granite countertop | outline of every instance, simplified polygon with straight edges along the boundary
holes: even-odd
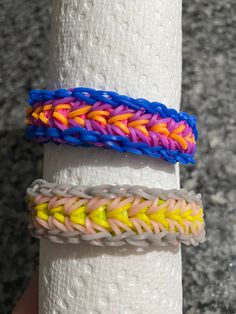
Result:
[[[235,103],[236,95],[236,0],[183,0],[183,73],[182,110],[196,114],[199,118],[200,139],[196,158],[198,161],[196,167],[181,168],[181,176],[182,186],[202,193],[205,201],[208,242],[196,248],[183,248],[183,277],[184,313],[189,314],[236,314],[236,216],[235,212],[236,194],[235,184],[236,180],[236,107]],[[0,244],[0,313],[6,314],[11,313],[12,306],[25,287],[38,262],[38,242],[27,235],[27,218],[24,201],[25,188],[37,177],[41,176],[43,148],[23,140],[23,122],[24,118],[23,107],[29,89],[46,86],[49,24],[50,20],[50,0],[35,1],[27,0],[8,1],[0,0],[0,66],[1,70],[0,109],[0,147],[1,173],[0,224],[1,233]]]

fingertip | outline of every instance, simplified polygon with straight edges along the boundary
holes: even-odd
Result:
[[[38,314],[38,274],[35,274],[31,279],[29,284],[26,290],[22,296],[17,303],[12,313],[13,314]]]

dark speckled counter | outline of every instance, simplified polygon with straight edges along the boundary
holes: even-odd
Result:
[[[182,186],[202,193],[205,202],[208,242],[196,248],[183,248],[184,314],[236,314],[236,214],[235,210],[236,196],[236,88],[236,0],[183,0],[183,77],[182,110],[195,114],[199,117],[199,125],[200,135],[196,167],[181,168]],[[25,212],[24,197],[25,189],[34,178],[41,177],[42,167],[42,147],[24,140],[23,135],[24,105],[29,89],[46,86],[49,25],[50,21],[50,1],[12,0],[0,0],[0,147],[0,188],[1,192],[0,205],[0,314],[10,314],[13,305],[25,287],[38,262],[38,242],[29,237],[27,231],[27,216]]]

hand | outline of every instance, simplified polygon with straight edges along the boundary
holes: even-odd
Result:
[[[35,274],[31,279],[28,287],[23,295],[19,300],[16,305],[12,313],[13,314],[38,314],[38,274]]]

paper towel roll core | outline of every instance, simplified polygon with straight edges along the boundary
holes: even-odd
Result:
[[[50,51],[49,88],[85,86],[107,90],[115,90],[133,97],[141,97],[162,102],[174,108],[179,109],[181,82],[181,0],[128,0],[53,0],[52,5],[52,18]],[[182,313],[181,250],[170,248],[158,250],[151,248],[139,253],[135,248],[124,249],[95,247],[83,244],[79,245],[64,245],[41,241],[40,250],[40,281],[39,314],[50,314],[111,314],[178,314]],[[159,160],[95,148],[77,148],[64,145],[58,146],[50,144],[45,146],[44,177],[48,180],[62,183],[85,184],[94,185],[107,183],[114,184],[138,184],[154,187],[170,188],[179,187],[178,167]]]

